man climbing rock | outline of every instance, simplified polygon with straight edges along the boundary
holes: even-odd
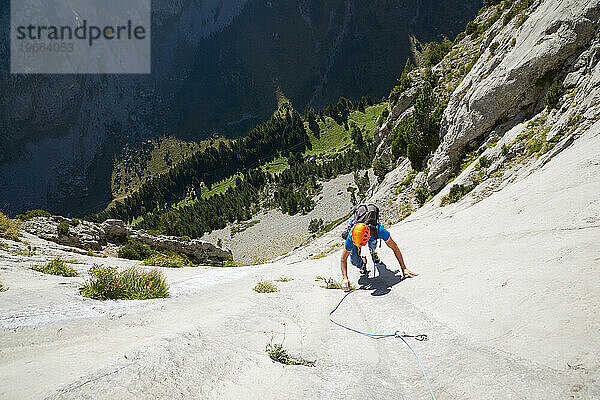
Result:
[[[361,248],[368,243],[369,250],[374,263],[375,264],[379,263],[379,258],[375,250],[379,239],[384,241],[388,247],[392,249],[403,273],[403,278],[410,278],[418,275],[407,269],[400,250],[388,231],[379,222],[379,210],[377,206],[373,204],[366,205],[362,204],[357,207],[354,217],[349,223],[348,228],[342,236],[346,241],[344,249],[341,255],[342,287],[344,291],[350,290],[350,284],[347,273],[347,260],[349,255],[352,264],[359,268],[362,274],[368,274],[366,257],[360,255]]]

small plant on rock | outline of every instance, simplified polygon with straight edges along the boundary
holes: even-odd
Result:
[[[272,332],[270,336],[270,340],[265,347],[265,351],[273,361],[278,362],[285,365],[298,365],[311,367],[315,367],[315,362],[306,360],[301,357],[297,357],[291,356],[283,346],[283,342],[285,339],[285,330],[283,339],[281,343],[274,343],[274,337]],[[285,329],[285,322],[284,324],[283,324]]]
[[[282,344],[275,344],[271,342],[267,344],[265,350],[266,352],[272,360],[286,365],[294,365],[294,363],[291,359],[286,350],[284,349]]]
[[[47,274],[49,274],[67,277],[73,277],[78,275],[76,270],[71,267],[65,263],[65,261],[59,258],[56,258],[44,265],[37,265],[32,267],[33,270]]]
[[[259,293],[270,293],[277,292],[278,290],[271,282],[267,281],[260,281],[253,289],[253,290]]]

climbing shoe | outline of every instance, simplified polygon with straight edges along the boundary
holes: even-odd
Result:
[[[361,257],[362,261],[362,265],[360,269],[360,273],[363,275],[364,275],[368,274],[367,265],[367,260],[365,256]]]
[[[373,251],[372,253],[372,257],[374,264],[376,264],[380,263],[380,259],[377,253],[378,252]]]

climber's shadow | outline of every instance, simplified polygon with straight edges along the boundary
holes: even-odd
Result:
[[[401,271],[391,271],[383,262],[375,263],[375,277],[373,271],[369,271],[369,275],[363,275],[359,278],[358,283],[365,290],[372,290],[371,296],[380,296],[388,294],[391,290],[392,287],[399,283],[404,279]]]

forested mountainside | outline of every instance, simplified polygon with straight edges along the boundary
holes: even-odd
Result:
[[[130,222],[135,222],[136,226],[173,235],[197,237],[216,229],[224,228],[229,222],[248,220],[260,209],[274,207],[290,214],[310,211],[314,206],[313,196],[321,190],[318,181],[369,168],[374,154],[374,146],[364,125],[359,127],[350,117],[361,114],[372,122],[378,115],[368,111],[379,110],[368,96],[355,103],[344,98],[317,113],[311,107],[304,118],[287,103],[283,104],[275,115],[252,130],[247,136],[200,150],[165,173],[150,180],[124,199],[113,202],[101,213],[88,216],[93,220],[99,222],[109,218],[118,218]],[[270,165],[277,159],[283,167],[272,170]],[[220,191],[219,182],[228,182]]]
[[[126,145],[135,145],[154,137],[174,135],[184,141],[198,141],[215,132],[239,137],[270,116],[285,96],[301,111],[308,105],[319,108],[341,96],[356,99],[367,93],[376,98],[389,92],[410,52],[410,34],[422,42],[454,37],[476,13],[482,1],[468,0],[459,3],[429,0],[363,2],[354,0],[273,2],[256,0],[204,1],[191,0],[179,2],[153,1],[152,74],[147,76],[87,75],[46,76],[42,75],[9,75],[8,30],[0,33],[0,54],[3,60],[0,64],[0,131],[0,207],[12,214],[27,209],[43,207],[57,213],[82,214],[100,209],[111,199],[111,177],[114,159]],[[0,20],[8,27],[8,1],[0,4]]]

